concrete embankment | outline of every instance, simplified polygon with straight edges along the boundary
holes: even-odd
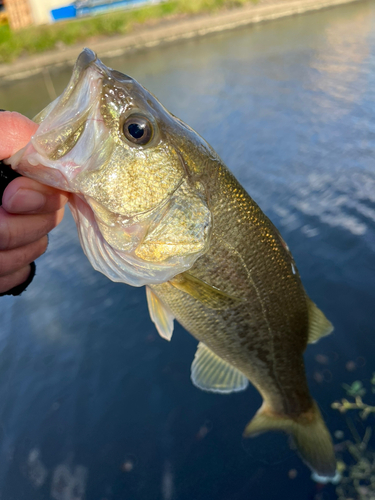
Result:
[[[266,4],[262,3],[257,5],[250,4],[238,9],[228,10],[208,15],[202,15],[180,19],[162,20],[152,26],[141,27],[127,35],[110,37],[92,42],[87,43],[91,49],[97,52],[99,56],[117,56],[129,51],[151,47],[213,33],[232,29],[261,22],[269,21],[289,16],[361,1],[359,0],[305,0],[283,1],[272,0]],[[23,78],[39,72],[45,68],[74,62],[79,52],[85,44],[81,43],[61,50],[56,50],[20,59],[10,64],[0,64],[0,81]]]

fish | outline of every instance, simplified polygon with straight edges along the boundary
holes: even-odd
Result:
[[[336,463],[332,440],[317,404],[310,394],[306,378],[303,356],[306,346],[333,331],[332,324],[307,295],[291,252],[277,229],[224,164],[212,147],[191,128],[168,111],[154,96],[131,77],[105,66],[93,51],[84,48],[77,59],[68,85],[61,95],[35,117],[39,127],[28,144],[9,159],[8,163],[19,173],[43,183],[71,193],[69,202],[83,250],[94,268],[113,281],[145,288],[150,315],[161,337],[171,341],[175,319],[199,342],[191,368],[191,381],[202,390],[225,394],[246,390],[250,381],[261,394],[264,403],[244,429],[244,437],[252,437],[267,431],[281,431],[289,434],[298,453],[314,473],[329,478],[335,476]]]

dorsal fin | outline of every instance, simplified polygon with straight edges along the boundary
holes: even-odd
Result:
[[[313,343],[317,342],[320,338],[325,336],[331,333],[334,328],[332,324],[325,316],[321,310],[307,297],[308,314],[309,318],[309,322],[308,343]]]
[[[241,302],[241,299],[232,296],[196,277],[186,272],[184,272],[176,276],[168,282],[176,288],[190,295],[207,307],[217,310],[230,308]]]
[[[146,293],[150,316],[152,321],[153,321],[157,330],[161,337],[169,341],[170,341],[173,333],[174,325],[174,317],[170,310],[166,307],[156,294],[152,291],[150,287],[146,286]]]
[[[246,389],[249,380],[238,370],[215,354],[204,344],[200,342],[197,349],[191,369],[191,379],[195,386],[203,390],[221,393],[237,392]]]

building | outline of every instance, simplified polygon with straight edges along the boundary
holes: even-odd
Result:
[[[66,6],[68,1],[60,0],[5,0],[4,3],[9,22],[10,27],[15,30],[20,29],[32,24],[37,24],[37,25],[49,23],[52,21],[51,10]]]

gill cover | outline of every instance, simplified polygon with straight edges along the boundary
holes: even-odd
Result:
[[[187,270],[207,250],[212,220],[202,181],[187,172],[189,162],[173,140],[177,136],[197,142],[203,142],[198,136],[170,114],[152,95],[132,78],[106,67],[90,49],[85,49],[77,59],[70,82],[62,94],[35,117],[40,126],[28,145],[12,157],[9,162],[15,170],[42,183],[73,193],[70,204],[82,246],[93,267],[111,279],[135,286],[162,283]]]

